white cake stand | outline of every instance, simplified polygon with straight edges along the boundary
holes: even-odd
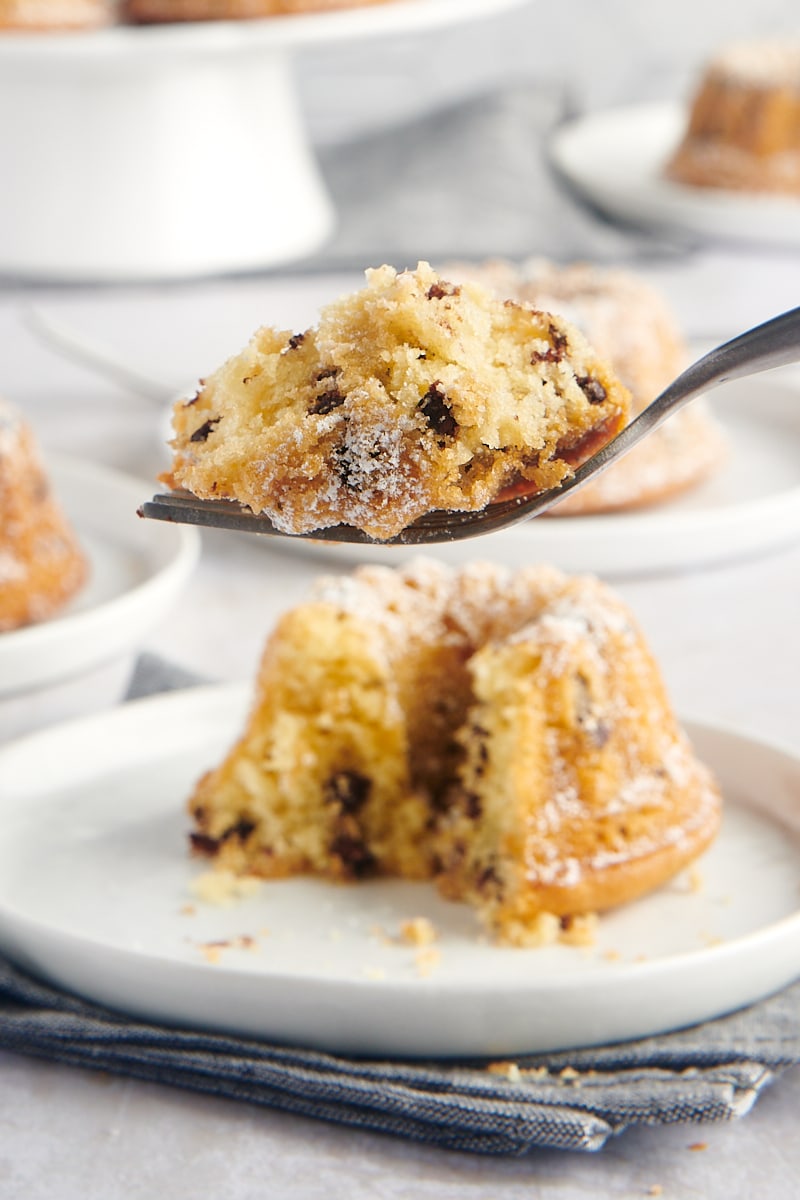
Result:
[[[245,22],[215,22],[153,27],[121,27],[79,34],[4,34],[0,41],[0,274],[56,281],[106,281],[185,278],[269,267],[305,256],[321,245],[333,227],[333,215],[297,105],[290,69],[292,51],[304,45],[423,30],[480,17],[516,6],[523,0],[396,0],[373,7]]]

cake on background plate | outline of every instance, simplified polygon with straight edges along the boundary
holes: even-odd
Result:
[[[193,21],[256,19],[310,13],[321,13],[388,3],[392,0],[122,0],[122,16],[131,23],[160,23]]]
[[[0,0],[0,31],[39,32],[81,30],[102,27],[110,22],[113,11],[109,0]]]
[[[685,134],[664,169],[668,178],[690,186],[800,197],[800,39],[737,42],[721,49],[707,64],[692,99]]]
[[[447,263],[441,270],[458,280],[475,279],[501,297],[508,297],[563,316],[582,331],[596,351],[608,361],[632,396],[631,418],[643,410],[688,364],[689,352],[675,318],[661,293],[632,271],[584,263],[557,264],[537,257],[518,265],[500,259],[477,263]],[[640,507],[669,499],[707,480],[725,459],[725,437],[702,399],[695,399],[605,472],[549,511],[550,516],[584,515]]]
[[[80,589],[88,574],[87,560],[68,521],[53,494],[30,427],[10,404],[0,400],[0,632],[44,620],[54,614]]]
[[[222,763],[203,775],[190,800],[193,851],[224,871],[271,878],[307,872],[341,882],[382,874],[435,881],[446,897],[471,903],[496,940],[518,945],[538,943],[542,913],[567,919],[632,900],[668,880],[710,844],[720,820],[720,796],[710,773],[697,760],[670,707],[660,673],[629,610],[611,590],[594,578],[570,577],[548,566],[511,571],[480,562],[455,571],[426,559],[399,570],[364,566],[349,576],[321,578],[308,602],[287,612],[266,643],[247,726]]]
[[[262,328],[246,348],[205,380],[194,398],[177,404],[173,416],[173,467],[162,479],[203,499],[231,498],[268,517],[284,533],[298,534],[340,524],[355,526],[377,540],[392,537],[431,510],[480,510],[512,485],[533,493],[556,485],[625,425],[629,409],[629,393],[579,331],[560,318],[511,300],[500,301],[477,283],[450,284],[423,262],[414,271],[398,272],[388,266],[368,271],[366,287],[323,308],[318,326],[301,333]]]

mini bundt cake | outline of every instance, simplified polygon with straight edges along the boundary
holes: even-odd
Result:
[[[175,406],[174,465],[163,481],[205,499],[230,498],[264,514],[282,531],[295,535],[338,524],[356,526],[377,540],[393,537],[423,514],[433,510],[479,510],[511,486],[532,492],[558,485],[580,463],[616,434],[628,418],[629,394],[581,335],[563,320],[514,301],[499,301],[477,284],[451,285],[424,264],[400,274],[389,266],[367,272],[367,287],[324,308],[318,327],[298,334],[262,328],[246,348],[205,381],[196,396]]]
[[[634,272],[582,263],[560,265],[541,259],[532,259],[517,266],[505,260],[492,260],[479,264],[453,263],[441,268],[454,280],[474,279],[498,294],[559,314],[579,328],[597,352],[608,361],[632,396],[632,417],[640,413],[685,367],[689,354],[672,312],[659,292]],[[703,482],[725,459],[725,438],[704,402],[698,399],[672,417],[608,470],[550,510],[550,515],[579,515],[637,507],[660,502]]]
[[[268,17],[327,12],[349,8],[364,7],[386,3],[390,0],[122,0],[122,12],[125,19],[132,23],[161,23],[190,21],[255,19]]]
[[[657,668],[626,606],[595,578],[571,578],[547,566],[510,571],[480,562],[454,572],[433,561],[418,560],[402,570],[367,566],[344,578],[321,578],[311,600],[286,614],[267,642],[245,731],[221,764],[201,778],[189,803],[194,852],[235,873],[276,877],[305,871],[339,881],[379,874],[435,880],[446,897],[471,902],[497,939],[518,945],[537,940],[537,919],[543,912],[567,917],[618,905],[662,884],[701,852],[717,831],[720,796],[708,771],[696,759],[670,708]]]
[[[689,186],[800,196],[800,42],[795,40],[738,42],[721,50],[706,67],[690,105],[688,123],[683,138],[665,167],[667,177]]]
[[[9,404],[0,400],[0,631],[6,631],[48,618],[77,592],[87,577],[87,561],[68,522],[52,494],[30,427]]]

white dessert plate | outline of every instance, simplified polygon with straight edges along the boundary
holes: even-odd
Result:
[[[693,242],[703,240],[743,242],[755,245],[800,247],[800,199],[785,198],[687,186],[665,179],[662,172],[686,125],[687,111],[681,104],[663,103],[638,105],[592,113],[565,124],[553,136],[550,147],[552,161],[579,193],[609,216],[647,227],[658,227],[685,234]]]
[[[430,885],[388,880],[343,887],[312,879],[274,880],[227,906],[201,901],[190,886],[205,869],[187,857],[185,801],[200,773],[217,761],[241,726],[250,688],[227,685],[157,697],[39,733],[0,749],[0,947],[18,964],[87,998],[144,1019],[359,1054],[412,1056],[501,1055],[613,1042],[675,1029],[734,1010],[788,985],[800,970],[800,758],[737,733],[697,725],[689,726],[698,751],[720,776],[727,805],[720,837],[696,867],[658,892],[602,918],[595,946],[583,949],[562,945],[530,950],[500,948],[485,941],[468,906],[443,901]],[[397,939],[402,921],[427,916],[438,930],[438,959]]]
[[[0,635],[0,697],[17,696],[81,673],[131,650],[165,612],[185,582],[199,555],[199,538],[195,530],[165,526],[161,528],[139,518],[135,512],[151,484],[84,461],[48,455],[47,471],[54,490],[89,559],[89,579],[70,604],[50,620]]]
[[[542,560],[568,571],[589,571],[605,576],[632,576],[678,569],[707,567],[724,561],[773,551],[800,537],[800,384],[796,376],[778,372],[728,384],[710,400],[729,444],[725,463],[706,483],[669,502],[646,508],[605,515],[539,518],[490,536],[436,547],[436,557],[455,565],[479,558],[513,566]],[[263,545],[347,562],[376,562],[394,566],[415,556],[419,550],[393,547],[336,544],[312,540],[263,538]]]

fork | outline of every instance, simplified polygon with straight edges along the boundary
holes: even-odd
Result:
[[[727,381],[745,377],[776,367],[787,365],[800,359],[800,306],[778,316],[717,347],[692,364],[659,394],[618,436],[580,466],[564,483],[545,491],[495,501],[479,511],[434,511],[424,515],[392,538],[379,541],[354,527],[341,525],[293,535],[276,528],[269,519],[230,500],[200,500],[185,490],[156,495],[138,509],[141,517],[282,537],[296,537],[333,542],[413,546],[452,542],[498,531],[542,514],[609,467],[693,398]]]

